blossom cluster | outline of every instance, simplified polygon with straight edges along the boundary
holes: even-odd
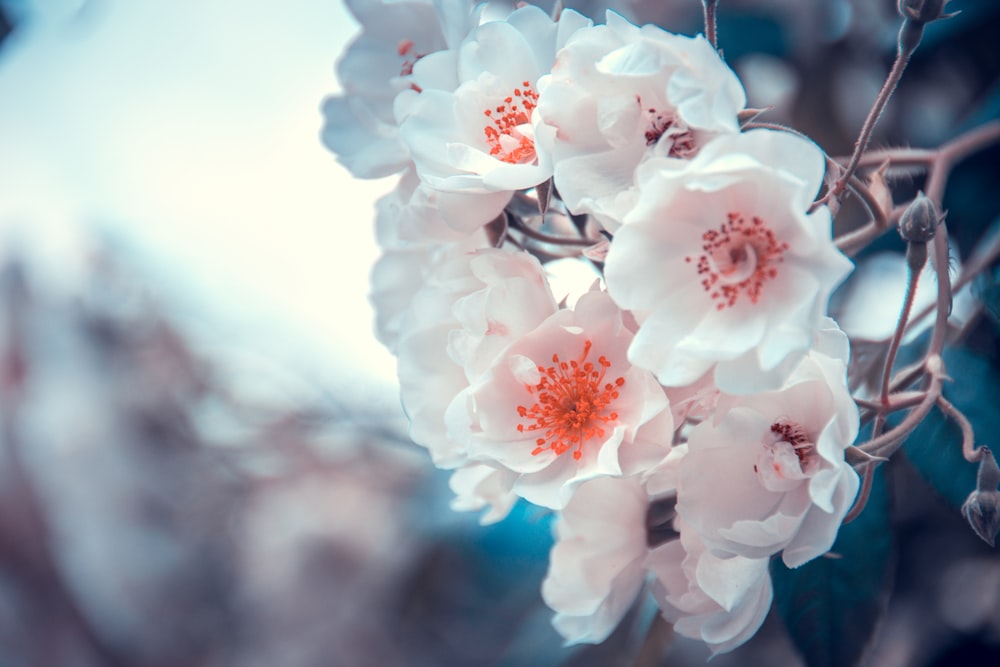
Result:
[[[399,185],[377,204],[376,229],[384,252],[372,275],[378,337],[395,355],[410,435],[451,478],[455,509],[482,511],[483,523],[501,520],[519,498],[557,512],[556,540],[542,594],[566,643],[601,642],[646,589],[678,633],[704,641],[714,652],[730,651],[756,633],[772,602],[769,561],[776,556],[794,568],[829,551],[860,484],[844,453],[858,435],[859,415],[847,385],[848,340],[826,313],[830,294],[853,268],[832,242],[830,210],[813,204],[825,174],[824,154],[814,143],[792,132],[741,127],[747,101],[740,81],[705,37],[673,34],[653,25],[636,26],[610,10],[600,24],[570,9],[554,17],[529,4],[511,10],[457,0],[347,0],[363,29],[337,66],[343,93],[325,100],[324,142],[356,177],[400,176]],[[556,265],[584,265],[594,273],[591,287],[568,295],[554,290]]]

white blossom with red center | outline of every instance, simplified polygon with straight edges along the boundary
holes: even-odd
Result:
[[[619,305],[631,310],[641,324],[629,353],[631,362],[654,371],[665,386],[689,385],[711,370],[719,390],[739,394],[776,389],[810,347],[822,323],[830,293],[852,269],[852,264],[832,242],[830,213],[824,206],[807,213],[822,180],[825,163],[821,150],[809,141],[789,133],[755,129],[742,134],[721,135],[707,144],[683,170],[672,169],[662,158],[648,160],[636,170],[640,193],[635,207],[613,239],[604,269],[609,291]]]
[[[533,187],[551,176],[551,162],[538,145],[537,94],[537,80],[551,68],[557,50],[574,31],[591,23],[575,11],[565,10],[555,22],[539,8],[528,5],[519,7],[504,20],[482,23],[458,48],[427,56],[414,65],[413,82],[423,91],[397,104],[397,116],[401,121],[401,137],[411,153],[422,181],[441,190],[475,192],[512,191]]]
[[[633,333],[624,325],[622,313],[604,292],[589,292],[581,297],[573,310],[560,310],[530,332],[513,342],[479,381],[470,386],[463,409],[449,412],[449,431],[455,441],[468,441],[468,455],[475,460],[494,462],[519,474],[513,490],[533,503],[556,509],[565,506],[577,484],[594,477],[637,474],[659,462],[669,450],[673,427],[666,395],[651,373],[630,365],[625,355]]]
[[[676,462],[677,512],[710,549],[751,558],[764,558],[783,550],[783,561],[794,568],[830,550],[840,525],[858,492],[859,478],[843,456],[857,436],[860,417],[846,384],[846,336],[835,336],[831,334],[796,367],[785,386],[779,391],[748,396],[720,398],[716,415],[693,428],[687,438],[687,450]],[[841,358],[824,354],[838,350]]]
[[[504,349],[546,320],[557,309],[543,270],[535,258],[525,253],[499,249],[485,249],[472,252],[445,252],[414,296],[400,323],[396,349],[402,403],[410,422],[410,436],[417,444],[428,448],[435,465],[446,468],[457,468],[470,462],[465,439],[450,437],[446,429],[446,412],[461,409],[465,404],[464,391],[494,363]]]
[[[632,606],[641,591],[645,576],[644,562],[647,554],[646,516],[649,504],[645,490],[635,478],[602,477],[584,482],[577,490],[555,523],[556,542],[551,552],[547,576],[542,585],[542,598],[556,613],[552,624],[569,645],[580,643],[599,643],[607,638]]]
[[[402,171],[410,162],[409,152],[400,141],[394,106],[397,96],[402,92],[414,94],[419,91],[411,76],[415,65],[423,57],[458,44],[478,22],[480,10],[474,9],[470,0],[346,0],[346,4],[362,28],[362,32],[350,45],[336,66],[342,93],[326,98],[323,103],[324,125],[321,139],[353,175],[363,178],[378,178]]]
[[[679,518],[673,523],[681,538],[663,544],[650,552],[645,565],[654,575],[653,593],[664,617],[678,634],[705,642],[715,655],[733,650],[751,638],[763,623],[772,602],[773,592],[768,568],[769,558],[748,558],[732,554],[716,555],[706,548],[699,535]]]
[[[737,77],[702,36],[692,38],[671,33],[652,25],[636,27],[615,12],[607,11],[607,23],[577,31],[558,54],[551,73],[540,81],[539,113],[545,125],[555,129],[548,150],[553,154],[555,183],[564,202],[573,212],[593,214],[613,232],[635,200],[635,168],[646,158],[656,156],[674,159],[680,165],[695,155],[704,143],[718,134],[739,132],[738,113],[745,105],[745,94]]]

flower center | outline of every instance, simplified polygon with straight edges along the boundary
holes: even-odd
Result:
[[[537,104],[538,95],[533,89],[529,81],[523,81],[522,86],[513,90],[512,94],[504,98],[502,103],[493,108],[484,109],[484,115],[493,123],[483,128],[490,151],[490,155],[502,161],[512,164],[525,164],[535,162],[536,156],[533,132],[530,123],[530,114]]]
[[[803,470],[805,470],[806,466],[815,450],[815,445],[809,439],[802,428],[796,424],[785,421],[773,423],[770,427],[770,432],[776,435],[779,442],[784,442],[791,445],[796,455]]]
[[[644,134],[647,146],[654,146],[666,134],[672,142],[667,156],[676,158],[689,159],[697,153],[698,147],[693,133],[675,113],[660,111],[652,107],[648,107],[643,112],[647,120],[646,129]],[[641,106],[641,98],[639,102]]]
[[[537,437],[532,455],[537,455],[548,449],[560,455],[572,449],[575,461],[581,459],[583,443],[592,438],[606,436],[604,426],[618,420],[618,412],[608,411],[615,400],[619,398],[619,389],[626,381],[621,377],[605,384],[604,379],[611,364],[602,354],[597,360],[597,367],[587,359],[593,344],[588,339],[578,360],[561,361],[557,353],[552,356],[553,365],[548,367],[538,366],[537,370],[541,376],[538,384],[525,386],[529,394],[536,397],[536,402],[529,407],[522,405],[517,406],[518,415],[526,421],[517,425],[518,432],[542,431],[544,436]]]
[[[697,271],[704,289],[716,303],[716,308],[720,310],[734,306],[743,294],[754,304],[758,303],[764,285],[778,275],[777,265],[783,261],[783,252],[789,248],[788,244],[777,240],[772,230],[759,217],[753,216],[749,221],[739,213],[730,212],[725,223],[718,228],[706,231],[702,236],[702,254],[697,257]],[[690,263],[695,261],[694,256],[686,256],[685,261]]]
[[[769,431],[761,440],[762,447],[753,470],[763,486],[772,492],[786,492],[797,487],[813,473],[815,459],[815,444],[799,425],[789,421],[778,421],[771,424]]]
[[[415,45],[413,41],[408,39],[402,39],[397,46],[397,54],[403,59],[399,75],[403,77],[412,75],[415,63],[427,54],[420,54],[415,51]],[[411,83],[411,87],[417,92],[421,92],[421,88],[415,84]]]

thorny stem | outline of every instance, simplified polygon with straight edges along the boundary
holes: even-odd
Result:
[[[862,484],[854,504],[851,509],[844,518],[843,523],[845,524],[849,523],[859,516],[866,505],[870,495],[874,477],[874,472],[878,464],[876,461],[864,464],[862,475]]]
[[[975,447],[974,432],[971,424],[961,411],[959,410],[942,395],[937,398],[937,402],[938,406],[946,416],[957,421],[962,433],[962,449],[964,458],[971,463],[975,463],[981,461],[984,457],[987,450],[986,446]]]
[[[717,32],[716,9],[718,0],[703,0],[704,19],[705,29],[705,34],[706,38],[713,48],[718,49],[717,42]]]
[[[1000,233],[992,235],[989,241],[987,247],[974,254],[963,267],[961,274],[952,285],[953,293],[956,293],[992,264],[1000,255]],[[935,307],[933,303],[923,309],[911,319],[910,327],[931,313]]]
[[[867,148],[873,131],[887,103],[897,86],[912,54],[914,49],[906,49],[899,44],[896,58],[883,86],[878,95],[863,125],[850,160],[847,165],[844,172],[824,198],[827,202],[831,198],[840,196],[850,178],[857,168],[862,155]]]
[[[854,399],[856,404],[861,408],[873,411],[879,411],[886,414],[896,411],[913,407],[920,403],[924,398],[926,392],[918,391],[909,391],[889,394],[885,401],[879,400],[870,400],[859,398]]]
[[[940,206],[944,183],[952,168],[970,155],[1000,140],[1000,119],[988,123],[955,138],[935,150],[923,149],[891,149],[874,151],[865,155],[859,160],[857,168],[876,167],[889,160],[891,169],[899,167],[919,167],[929,170],[930,176],[926,194]],[[837,248],[851,256],[896,224],[905,207],[897,207],[888,216],[888,224],[881,227],[873,222],[840,236],[836,241]],[[931,180],[939,180],[942,191],[936,200],[931,190]],[[835,158],[839,164],[843,158]]]
[[[881,406],[888,407],[889,399],[891,374],[905,329],[913,306],[916,290],[920,275],[919,271],[909,267],[909,279],[907,285],[902,308],[897,325],[889,346],[883,369],[880,399]],[[873,436],[877,436],[880,432],[885,418],[885,413],[880,409],[873,425]]]

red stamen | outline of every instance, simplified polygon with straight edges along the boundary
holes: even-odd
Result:
[[[612,382],[604,382],[605,376],[612,363],[602,355],[597,360],[597,366],[587,360],[593,344],[588,339],[578,360],[561,361],[558,354],[552,356],[553,367],[536,367],[542,378],[536,385],[524,385],[529,394],[536,397],[536,402],[529,407],[522,405],[517,406],[518,415],[527,420],[516,427],[519,432],[541,431],[545,435],[536,439],[532,456],[552,449],[558,456],[573,449],[573,459],[580,460],[583,444],[593,438],[603,438],[606,433],[604,426],[617,422],[618,412],[608,410],[620,395],[619,390],[625,383],[624,378],[618,377]]]
[[[725,223],[702,234],[702,254],[697,259],[697,274],[702,276],[702,286],[712,299],[717,301],[716,308],[720,310],[734,306],[743,294],[754,304],[758,302],[765,284],[776,277],[778,273],[777,265],[783,261],[783,254],[789,247],[788,243],[778,241],[772,230],[758,217],[752,217],[749,223],[740,213],[730,212]],[[694,260],[693,256],[686,256],[685,262],[690,263]]]

